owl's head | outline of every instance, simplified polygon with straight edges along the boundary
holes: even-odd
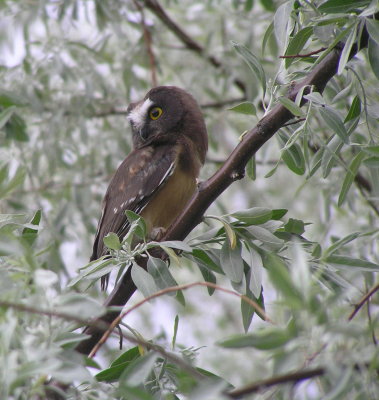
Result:
[[[205,158],[205,154],[207,149],[207,135],[206,128],[202,114],[198,105],[194,98],[184,90],[174,86],[160,86],[152,89],[147,93],[143,100],[129,105],[127,112],[127,117],[130,123],[132,130],[134,147],[138,148],[149,144],[161,142],[176,143],[184,136],[191,140],[197,146],[201,159]]]

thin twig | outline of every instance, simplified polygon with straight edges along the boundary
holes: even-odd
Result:
[[[378,284],[372,288],[368,293],[364,295],[357,305],[356,305],[354,309],[351,313],[348,318],[349,321],[351,321],[362,307],[370,298],[373,294],[379,290],[379,284]]]
[[[95,356],[97,352],[100,348],[106,341],[109,337],[113,330],[127,315],[147,302],[153,299],[164,295],[168,293],[175,292],[181,290],[185,290],[194,287],[199,286],[203,286],[212,288],[238,297],[245,302],[254,308],[260,315],[264,317],[265,321],[273,323],[273,322],[267,315],[263,309],[253,300],[244,295],[242,295],[236,292],[219,286],[213,283],[209,282],[196,282],[188,284],[180,285],[166,288],[155,293],[145,298],[121,314],[112,322],[107,330],[100,339],[92,350],[89,355],[90,358]]]
[[[206,53],[205,48],[187,34],[176,22],[172,20],[157,0],[144,0],[145,6],[152,11],[181,42],[185,45],[187,49],[192,51],[203,57],[213,66],[218,69],[226,69],[222,62],[214,56]],[[234,84],[244,93],[246,93],[246,86],[244,82],[237,78],[234,78]]]
[[[297,119],[294,121],[289,122],[283,125],[283,127],[284,127],[288,126],[293,125],[306,120],[306,118],[300,118],[298,119]]]
[[[325,372],[325,368],[317,368],[314,369],[296,372],[278,376],[271,378],[252,383],[243,387],[226,393],[230,398],[240,398],[248,394],[254,393],[266,388],[282,384],[291,383],[297,383],[303,380],[323,375]]]
[[[309,57],[313,55],[315,55],[327,49],[326,47],[323,47],[319,49],[305,54],[286,55],[284,55],[278,57],[284,59],[297,58],[302,58]]]
[[[133,0],[133,2],[138,9],[141,15],[141,23],[142,27],[148,55],[151,69],[151,77],[152,85],[153,87],[157,86],[156,62],[156,61],[152,46],[152,37],[151,33],[148,28],[145,21],[145,17],[144,13],[143,8],[136,0]]]

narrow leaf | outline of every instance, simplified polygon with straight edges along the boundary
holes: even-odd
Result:
[[[339,115],[336,111],[331,108],[327,106],[323,107],[319,107],[319,111],[322,117],[326,123],[340,138],[343,142],[347,144],[348,142],[348,134],[342,121]]]
[[[152,276],[142,268],[136,264],[133,264],[131,271],[131,275],[132,279],[136,286],[142,293],[146,297],[150,296],[158,291],[157,287]]]
[[[291,338],[290,334],[286,331],[281,330],[277,329],[262,329],[260,334],[254,334],[236,335],[224,341],[218,342],[218,345],[227,348],[242,348],[251,347],[256,348],[262,350],[268,350],[277,348],[282,346],[288,342]]]
[[[241,255],[241,244],[237,245],[233,250],[231,247],[229,241],[225,240],[225,241],[221,250],[220,264],[227,277],[233,282],[238,283],[242,281],[244,268],[243,261]]]
[[[358,95],[357,94],[354,98],[350,107],[347,115],[344,121],[344,123],[345,123],[356,118],[360,117],[361,111],[361,103],[360,99]]]
[[[340,57],[337,74],[340,75],[344,70],[346,65],[349,60],[351,49],[356,39],[358,23],[351,27],[351,31],[346,41],[342,52]]]
[[[377,79],[379,79],[379,46],[374,40],[370,39],[369,42],[368,47],[368,51],[369,61],[371,68]]]
[[[38,231],[38,229],[34,229],[29,227],[25,227],[22,232],[22,236],[31,247],[35,241],[37,237]],[[38,226],[40,224],[41,218],[42,213],[41,210],[38,210],[33,217],[30,223],[32,225]]]
[[[130,363],[125,370],[120,378],[120,382],[122,382],[128,385],[133,387],[138,386],[144,383],[149,376],[152,371],[156,361],[158,357],[158,354],[154,352],[150,352],[145,355],[138,358]]]
[[[240,113],[250,115],[256,115],[256,109],[253,103],[249,102],[244,102],[228,109],[231,111],[235,111],[233,112]]]
[[[325,13],[347,13],[356,10],[360,7],[367,6],[370,2],[370,0],[329,0],[324,3],[318,7],[318,11]]]
[[[312,34],[313,32],[313,28],[314,27],[310,26],[302,29],[298,32],[296,34],[290,41],[285,53],[285,55],[298,55]],[[288,67],[297,59],[295,58],[286,58],[285,61],[285,68],[288,69]]]
[[[260,82],[263,90],[263,97],[265,96],[266,88],[266,80],[265,73],[261,64],[256,56],[248,49],[244,46],[233,41],[232,44],[237,53],[241,56],[256,76]]]
[[[354,158],[351,163],[348,169],[347,173],[343,182],[341,191],[338,200],[338,206],[340,207],[344,202],[346,198],[348,192],[351,186],[358,171],[360,165],[364,157],[365,157],[365,153],[361,150]]]
[[[379,271],[379,265],[374,263],[367,260],[358,259],[345,256],[335,255],[333,254],[327,257],[326,257],[324,261],[329,264],[333,265],[335,267],[356,268],[363,271]]]
[[[249,209],[243,210],[230,214],[233,217],[237,219],[250,225],[259,225],[264,223],[268,221],[272,218],[272,210],[268,208],[262,207],[255,207]]]
[[[291,100],[286,97],[279,97],[278,99],[281,104],[286,108],[295,116],[299,117],[303,117],[304,115],[304,114],[300,107]]]

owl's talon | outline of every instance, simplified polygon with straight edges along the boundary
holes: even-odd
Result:
[[[156,241],[159,242],[163,238],[167,231],[168,230],[162,227],[156,227],[152,229],[149,236],[152,241]]]

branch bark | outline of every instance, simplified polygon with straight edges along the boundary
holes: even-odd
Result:
[[[212,177],[200,184],[199,189],[192,198],[185,209],[168,230],[162,240],[182,240],[200,223],[205,212],[218,196],[228,188],[234,181],[243,178],[246,165],[251,158],[277,131],[294,116],[282,104],[278,104],[253,128],[245,135],[222,166]],[[301,81],[291,87],[287,97],[294,101],[299,92],[303,90],[303,94],[309,93],[311,87],[316,91],[322,93],[329,80],[336,74],[343,46],[340,42],[334,49],[330,51],[320,63]],[[120,280],[105,302],[106,306],[124,306],[136,290],[129,269]],[[88,355],[105,332],[89,326],[85,331],[90,337],[86,340],[81,342],[76,349],[81,353]],[[353,46],[349,58],[353,58],[360,49],[367,47],[368,41],[368,34],[365,29],[361,36],[359,44]],[[154,7],[155,12],[160,14],[160,18],[164,18],[165,13],[156,0],[145,0],[146,7]],[[121,312],[112,310],[100,319],[110,324]],[[147,258],[141,258],[139,265],[146,269]],[[308,102],[303,96],[302,105]],[[177,27],[172,27],[176,29],[177,35],[181,34]],[[158,251],[153,255],[163,257]],[[203,53],[203,49],[197,49],[198,53]],[[166,23],[171,24],[167,19]],[[197,48],[194,43],[193,48]]]

